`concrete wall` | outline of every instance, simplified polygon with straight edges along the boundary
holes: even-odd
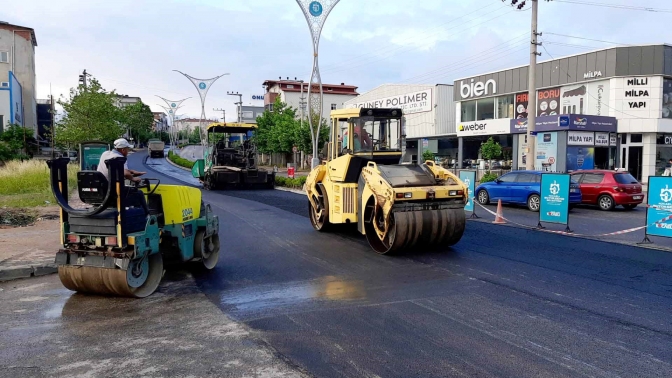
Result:
[[[17,32],[15,38],[11,30],[0,29],[0,51],[5,51],[9,52],[9,63],[0,63],[0,82],[5,82],[9,80],[9,70],[13,72],[22,86],[23,102],[24,126],[33,128],[37,134],[36,93],[35,52],[29,32]],[[15,56],[12,56],[13,45],[15,48]],[[7,113],[4,118],[9,119],[9,113]],[[12,63],[14,60],[15,66],[12,70]]]

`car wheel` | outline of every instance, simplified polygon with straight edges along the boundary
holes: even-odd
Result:
[[[572,210],[577,206],[575,205],[571,204],[573,205],[569,205],[568,209],[571,210]]]
[[[614,207],[614,201],[612,197],[608,195],[603,195],[598,198],[598,204],[600,209],[605,211],[609,211],[613,209]]]
[[[536,194],[534,194],[529,196],[527,202],[527,206],[529,210],[534,212],[538,212],[540,208],[540,196]]]
[[[622,206],[627,210],[631,210],[637,207],[637,204],[627,204]]]
[[[477,195],[478,202],[483,205],[485,205],[489,204],[489,195],[485,189],[480,189]]]

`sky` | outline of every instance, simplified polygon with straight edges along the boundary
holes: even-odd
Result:
[[[157,95],[174,101],[189,97],[177,115],[200,118],[201,106],[197,90],[178,70],[195,77],[205,79],[228,73],[213,84],[206,98],[205,110],[208,119],[221,118],[223,113],[212,109],[226,109],[226,121],[236,121],[235,103],[239,98],[226,92],[241,92],[245,106],[252,103],[251,95],[264,95],[264,80],[290,77],[309,81],[312,68],[312,45],[308,26],[296,0],[88,0],[11,0],[11,6],[0,8],[0,20],[35,29],[37,41],[36,53],[37,97],[47,99],[51,90],[56,98],[78,85],[78,75],[85,69],[108,90],[140,98],[156,112],[165,104]],[[340,0],[326,19],[319,45],[319,66],[323,83],[356,85],[361,94],[383,84],[452,84],[455,79],[526,64],[529,60],[530,0],[521,11],[500,0]],[[672,3],[668,0],[574,0],[567,2],[539,0],[539,29],[543,43],[539,61],[625,44],[672,43],[667,22],[672,19]],[[595,3],[655,8],[656,12],[585,5]]]

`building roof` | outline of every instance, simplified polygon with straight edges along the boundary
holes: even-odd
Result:
[[[30,32],[31,40],[33,46],[37,46],[36,36],[35,33],[34,29],[9,23],[4,21],[0,21],[0,29],[22,31],[26,32]]]
[[[358,95],[360,94],[355,90],[359,87],[351,85],[346,85],[345,83],[337,84],[331,84],[323,83],[322,86],[324,93],[336,94],[351,95]],[[301,86],[302,82],[298,80],[284,80],[280,79],[278,80],[268,80],[264,81],[263,85],[269,87],[280,85],[282,91],[289,92],[301,92]],[[308,90],[309,83],[304,81],[303,84],[303,89],[306,93]],[[294,88],[290,88],[282,87],[284,85],[289,85],[287,84],[298,86]],[[333,90],[328,90],[329,87]]]

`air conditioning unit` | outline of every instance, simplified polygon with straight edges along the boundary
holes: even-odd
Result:
[[[0,85],[0,87],[7,88],[9,88],[9,82],[1,82]]]

